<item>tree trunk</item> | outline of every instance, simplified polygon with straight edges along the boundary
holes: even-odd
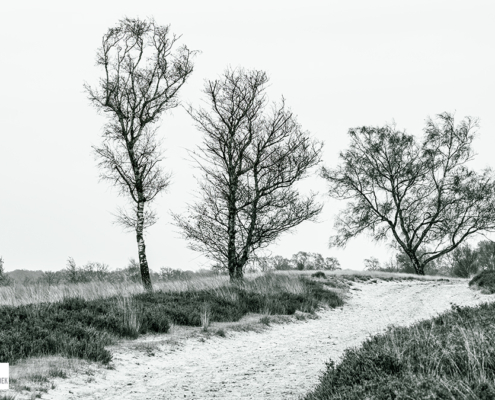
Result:
[[[424,270],[425,265],[421,262],[420,261],[413,250],[405,249],[404,249],[412,264],[417,275],[425,275]]]
[[[231,262],[232,261],[228,260],[228,270],[229,274],[230,282],[234,282],[235,280],[235,266],[232,264],[231,266]]]
[[[236,251],[236,241],[235,243],[236,236],[236,232],[235,219],[236,215],[235,202],[231,199],[229,199],[229,208],[228,231],[228,256],[227,254],[228,262],[228,269],[231,283],[237,280],[236,274],[238,261]]]
[[[424,270],[424,264],[420,262],[419,261],[415,256],[413,260],[413,265],[415,269],[416,274],[419,275],[425,275]]]
[[[231,283],[239,283],[243,281],[243,264],[237,260],[229,260],[229,264],[228,268],[230,280]]]
[[[137,242],[141,276],[143,285],[146,291],[150,292],[153,291],[147,260],[145,251],[146,249],[143,232],[144,228],[144,202],[138,202],[137,207],[137,215],[136,236]]]
[[[235,273],[235,280],[238,282],[242,282],[243,280],[243,265],[240,265],[239,262],[236,266]]]

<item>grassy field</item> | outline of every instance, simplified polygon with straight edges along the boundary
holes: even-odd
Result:
[[[303,400],[414,399],[447,399],[484,400],[495,399],[495,303],[471,307],[452,306],[452,310],[432,319],[420,322],[408,328],[393,327],[383,334],[371,337],[359,348],[347,349],[340,364],[329,362],[317,388],[306,396]],[[486,293],[495,293],[495,272],[485,272],[471,280],[470,286],[482,288]]]
[[[82,298],[86,300],[93,300],[115,296],[130,296],[144,292],[142,284],[130,281],[117,283],[104,281],[95,281],[84,283],[51,285],[41,284],[16,285],[0,287],[0,306],[17,306],[29,304],[47,303],[51,303],[74,297]],[[161,281],[155,283],[153,288],[157,291],[180,293],[194,291],[208,290],[209,291],[218,289],[222,290],[228,283],[228,276],[216,276],[214,277],[205,277],[189,280],[183,280]]]

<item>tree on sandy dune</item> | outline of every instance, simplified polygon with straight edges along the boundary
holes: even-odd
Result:
[[[444,113],[437,116],[436,120],[427,119],[423,140],[420,144],[414,137],[389,125],[382,127],[362,127],[348,130],[351,141],[350,148],[340,154],[341,163],[334,169],[322,168],[322,176],[329,182],[329,195],[335,198],[350,200],[336,220],[337,234],[331,238],[330,245],[343,246],[352,238],[367,230],[376,241],[392,237],[410,259],[417,274],[424,274],[425,265],[456,249],[470,235],[495,230],[495,181],[493,171],[488,169],[479,174],[471,170],[466,165],[473,157],[472,147],[473,131],[477,126],[477,121],[468,117],[455,126],[453,114]]]
[[[187,216],[174,215],[177,224],[193,249],[204,253],[219,264],[228,269],[231,280],[243,279],[243,269],[255,251],[270,244],[284,232],[307,220],[313,219],[321,210],[321,205],[317,203],[313,194],[303,199],[294,188],[294,184],[303,178],[309,169],[320,162],[321,145],[304,132],[291,111],[287,109],[284,100],[268,109],[265,91],[268,80],[267,75],[261,71],[229,70],[218,80],[206,82],[204,91],[209,109],[189,109],[190,114],[204,135],[204,144],[194,156],[204,178],[200,183],[202,200],[189,208]]]
[[[108,120],[103,133],[103,143],[98,147],[94,147],[101,171],[101,178],[109,181],[118,188],[131,204],[130,210],[119,210],[118,220],[123,226],[136,232],[141,276],[144,287],[148,290],[153,290],[145,251],[144,230],[156,222],[156,215],[148,206],[169,184],[169,177],[162,169],[159,164],[162,158],[156,125],[162,113],[179,105],[178,92],[194,69],[192,59],[195,53],[185,46],[177,47],[178,37],[170,33],[169,26],[159,26],[153,20],[125,19],[120,21],[116,28],[110,28],[102,40],[102,45],[97,54],[97,65],[101,67],[104,73],[97,88],[84,84],[91,102],[98,110],[106,113]]]

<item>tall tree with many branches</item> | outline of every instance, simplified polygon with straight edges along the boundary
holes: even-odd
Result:
[[[350,201],[338,217],[336,223],[337,234],[331,238],[330,245],[343,246],[352,238],[365,231],[370,232],[375,241],[392,237],[411,260],[417,274],[424,274],[425,265],[454,250],[465,240],[472,235],[495,229],[495,181],[493,172],[488,169],[479,174],[471,170],[466,165],[474,156],[471,146],[478,121],[467,117],[459,124],[455,126],[453,114],[441,113],[435,120],[427,119],[422,143],[418,143],[415,137],[398,130],[394,126],[376,127],[364,127],[348,130],[351,141],[350,148],[340,154],[341,164],[335,169],[322,168],[322,176],[329,182],[329,196]]]
[[[116,220],[126,228],[134,230],[136,234],[141,275],[144,287],[148,290],[152,290],[152,286],[145,249],[144,230],[156,222],[156,215],[148,206],[169,184],[169,175],[164,172],[159,164],[162,158],[156,124],[163,113],[179,105],[178,92],[193,71],[192,59],[196,53],[185,46],[177,46],[178,37],[172,34],[168,26],[158,26],[154,20],[142,20],[125,18],[115,27],[109,29],[102,39],[102,45],[97,54],[97,65],[103,68],[104,74],[97,88],[84,84],[91,102],[98,110],[106,113],[108,120],[104,130],[102,146],[94,147],[99,163],[102,179],[110,181],[131,203],[131,210],[120,210]]]
[[[227,69],[220,79],[206,82],[204,92],[208,100],[209,109],[188,109],[200,132],[204,132],[204,146],[193,155],[204,178],[200,183],[202,200],[189,208],[187,217],[174,214],[176,223],[194,250],[202,252],[228,269],[231,281],[242,280],[244,267],[256,250],[266,247],[283,233],[304,221],[313,219],[321,210],[321,205],[316,202],[314,193],[303,199],[294,188],[294,184],[304,177],[309,169],[320,162],[321,143],[311,139],[308,133],[303,131],[292,112],[288,110],[283,99],[269,108],[265,93],[268,78],[265,72]]]

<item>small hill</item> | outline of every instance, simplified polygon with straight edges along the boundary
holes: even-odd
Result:
[[[26,278],[32,281],[35,281],[42,276],[43,276],[43,271],[39,270],[34,271],[17,269],[17,270],[12,271],[10,272],[6,272],[6,275],[16,282],[18,283],[22,283],[24,282]]]

